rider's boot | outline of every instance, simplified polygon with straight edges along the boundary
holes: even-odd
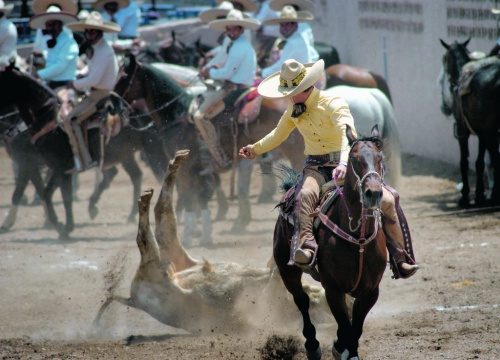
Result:
[[[394,202],[394,197],[388,192],[384,190],[381,207],[382,213],[382,219],[383,229],[386,236],[386,245],[391,259],[391,265],[395,278],[401,278],[405,279],[410,277],[416,273],[419,267],[407,253],[405,250],[404,238]]]
[[[212,122],[204,117],[204,114],[197,111],[193,117],[194,122],[207,146],[209,151],[213,157],[214,161],[204,168],[200,173],[200,175],[207,175],[216,172],[223,172],[231,168],[231,162],[226,155],[220,144],[215,127]]]
[[[68,137],[69,144],[72,151],[75,165],[72,169],[67,171],[67,173],[73,173],[80,172],[82,168],[81,158],[77,140],[73,131],[72,127],[71,122],[67,121],[63,121],[63,126],[66,133]]]
[[[314,211],[318,201],[318,196],[315,192],[305,188],[302,186],[295,202],[295,207],[299,207],[299,211],[294,211],[294,233],[292,239],[292,245],[295,245],[295,249],[292,249],[293,259],[291,259],[295,265],[311,267],[314,266],[317,252],[317,244],[313,234],[313,223],[314,219],[309,215]]]
[[[84,171],[97,165],[97,162],[93,161],[87,148],[80,125],[76,121],[72,121],[71,124],[77,143],[79,152],[82,165],[81,169],[77,169],[75,168],[68,171],[65,173],[74,173]]]

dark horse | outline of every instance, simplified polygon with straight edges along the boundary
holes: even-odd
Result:
[[[23,121],[19,117],[19,113],[16,107],[8,107],[8,109],[0,118],[0,138],[4,141],[7,152],[17,168],[16,178],[14,191],[12,195],[10,209],[0,228],[0,232],[4,232],[10,229],[14,225],[17,215],[18,208],[22,200],[26,188],[30,181],[34,186],[39,199],[42,199],[45,187],[40,170],[44,163],[40,154],[30,141],[30,136]],[[43,203],[45,211],[47,207]],[[48,221],[48,216],[45,220]]]
[[[485,188],[483,177],[485,166],[484,160],[485,152],[489,152],[494,172],[494,181],[491,201],[495,205],[500,204],[500,161],[499,146],[500,110],[500,61],[497,57],[480,60],[481,66],[468,65],[468,70],[464,70],[464,66],[471,61],[467,47],[470,38],[462,43],[455,41],[450,45],[440,39],[441,43],[447,50],[443,58],[443,69],[441,79],[442,102],[441,109],[446,116],[453,113],[456,123],[455,136],[458,140],[460,149],[460,167],[463,185],[459,202],[459,206],[465,207],[470,206],[469,197],[470,191],[468,177],[469,166],[468,161],[469,152],[468,145],[468,139],[471,134],[477,135],[479,141],[478,156],[475,163],[476,177],[475,204],[479,206],[483,206],[488,203],[485,196]]]
[[[327,88],[340,85],[344,85],[358,87],[373,88],[377,88],[385,94],[392,104],[391,94],[386,80],[380,75],[370,70],[345,64],[336,64],[326,68],[327,82]]]
[[[365,318],[378,299],[379,293],[379,285],[386,267],[387,260],[385,236],[380,227],[380,203],[382,196],[382,182],[384,158],[382,154],[382,141],[378,132],[378,126],[373,126],[371,137],[355,139],[349,126],[346,132],[351,147],[343,189],[333,202],[331,206],[319,211],[321,222],[315,233],[319,248],[317,256],[317,267],[328,304],[338,324],[337,339],[333,344],[332,351],[335,359],[358,359],[358,345],[362,332]],[[309,314],[309,298],[302,286],[301,278],[303,273],[299,267],[288,265],[293,226],[280,214],[275,227],[273,254],[282,279],[303,317],[303,334],[306,339],[305,346],[308,359],[321,359],[321,344],[316,338],[316,331]],[[346,306],[346,293],[355,298],[351,321]],[[279,205],[281,212],[285,211],[284,207],[288,193]]]
[[[178,202],[182,202],[185,210],[185,221],[183,240],[187,245],[191,241],[194,223],[194,211],[197,204],[203,210],[207,210],[207,205],[213,191],[214,180],[212,175],[204,176],[197,175],[202,167],[199,146],[199,136],[195,126],[188,121],[188,112],[194,97],[176,82],[172,77],[150,65],[141,63],[132,55],[125,63],[120,72],[119,78],[114,91],[123,97],[129,104],[139,99],[144,99],[150,114],[163,140],[169,156],[173,158],[176,151],[183,149],[189,149],[191,154],[179,172],[177,180]],[[268,107],[263,99],[259,119],[249,124],[241,124],[229,121],[228,116],[221,116],[216,119],[225,152],[237,162],[237,149],[260,139],[274,128],[284,109]],[[300,168],[304,159],[301,143],[298,145],[292,140],[284,143],[279,148],[292,163],[292,167]],[[249,199],[239,197],[239,216],[248,218],[249,223],[250,206]],[[211,236],[211,218],[202,218],[204,227],[203,236]],[[269,106],[273,105],[272,101]]]
[[[31,152],[35,149],[41,156],[48,167],[52,170],[44,191],[43,199],[46,203],[49,220],[59,233],[60,238],[67,238],[74,228],[74,221],[72,209],[73,196],[72,187],[72,176],[64,172],[74,166],[73,157],[66,133],[57,126],[56,121],[60,105],[59,100],[54,92],[29,75],[21,72],[12,64],[0,72],[0,107],[15,104],[19,110],[21,117],[28,127],[29,136],[25,134],[19,138],[20,144],[16,147],[18,151],[17,158],[23,160],[22,154]],[[149,151],[158,156],[155,163],[159,165],[157,177],[162,178],[165,169],[166,159],[161,163],[162,149],[159,153],[155,146],[161,147],[161,142],[155,141],[150,133],[141,132],[125,126],[105,147],[103,168],[107,169],[120,162],[131,177],[134,184],[134,205],[131,214],[138,211],[136,200],[140,194],[141,178],[142,173],[133,157],[134,152],[149,146],[154,147]],[[88,137],[90,153],[94,159],[100,159],[101,139],[99,128],[88,129]],[[58,186],[61,190],[66,216],[66,225],[59,223],[52,201],[53,194]],[[17,164],[24,168],[31,166],[27,161],[22,161]],[[97,214],[97,209],[92,209],[89,203],[89,211],[94,218]],[[113,174],[104,174],[104,181],[111,179]]]

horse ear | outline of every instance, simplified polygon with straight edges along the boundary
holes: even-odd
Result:
[[[378,124],[375,124],[372,129],[371,132],[371,136],[373,137],[380,138],[380,133],[379,131]]]
[[[470,36],[467,40],[462,43],[463,47],[466,48],[471,39],[471,38]]]
[[[356,138],[353,134],[351,127],[348,125],[346,125],[346,134],[350,147]]]
[[[444,47],[448,50],[450,46],[451,45],[449,45],[441,39],[439,39],[441,43],[443,46]]]

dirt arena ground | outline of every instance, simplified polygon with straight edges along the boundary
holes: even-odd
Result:
[[[105,275],[119,256],[126,256],[126,272],[117,292],[127,297],[139,260],[139,252],[135,243],[137,224],[125,223],[133,199],[131,183],[122,169],[101,201],[99,218],[91,220],[87,212],[88,199],[93,187],[93,172],[80,175],[79,200],[74,205],[77,226],[70,241],[60,242],[55,231],[43,229],[43,212],[41,206],[21,206],[16,224],[9,232],[0,234],[0,359],[261,359],[262,349],[270,335],[293,336],[300,341],[300,351],[293,359],[306,359],[302,349],[301,322],[297,311],[297,320],[285,325],[256,327],[237,334],[228,333],[198,336],[162,324],[143,312],[118,304],[112,305],[107,314],[104,334],[95,334],[91,324],[105,297]],[[460,212],[455,206],[459,195],[454,186],[459,179],[458,167],[406,154],[403,160],[403,180],[399,189],[412,233],[417,259],[422,269],[410,280],[392,280],[390,269],[385,273],[378,302],[367,317],[360,345],[360,355],[365,359],[500,359],[500,248],[500,212]],[[272,204],[256,204],[259,182],[255,180],[252,190],[253,221],[246,232],[235,235],[228,232],[237,214],[237,204],[232,202],[228,220],[214,224],[214,246],[203,248],[196,244],[188,250],[194,257],[217,261],[233,261],[255,267],[264,267],[271,253],[272,231],[277,214]],[[11,162],[2,146],[0,150],[0,222],[6,217],[14,184]],[[337,328],[332,317],[326,317],[317,328],[325,359],[331,359],[330,348]],[[160,185],[145,168],[143,188],[152,187],[159,191]],[[58,192],[56,196],[57,211],[62,215],[62,205]],[[228,189],[229,175],[224,175],[224,188]],[[27,196],[32,200],[34,191],[30,186]],[[213,215],[216,202],[211,201]]]

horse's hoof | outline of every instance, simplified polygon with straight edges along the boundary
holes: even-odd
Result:
[[[470,201],[467,199],[462,198],[462,199],[459,200],[458,205],[461,208],[470,208],[471,204],[470,206]]]
[[[93,221],[96,218],[99,212],[98,208],[95,206],[89,206],[88,211],[90,217]]]
[[[332,347],[332,354],[335,360],[348,360],[349,356],[349,352],[346,348],[342,349],[337,348],[337,341],[335,341]]]
[[[315,350],[314,351],[306,349],[306,355],[308,360],[320,360],[322,356],[321,346],[317,346],[319,347]]]

